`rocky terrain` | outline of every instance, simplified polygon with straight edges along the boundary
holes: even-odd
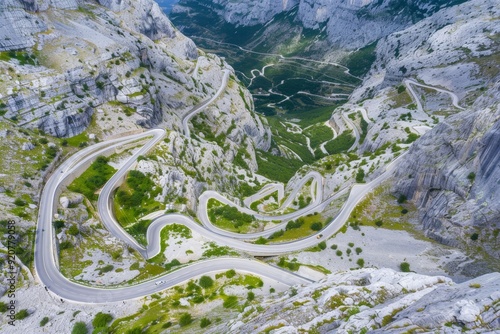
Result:
[[[381,133],[382,120],[392,112],[400,115],[409,112],[413,113],[413,119],[405,125],[415,126],[427,117],[426,123],[430,125],[439,119],[440,123],[415,142],[397,172],[394,193],[404,195],[419,207],[421,223],[428,236],[445,244],[479,251],[494,263],[498,255],[499,208],[497,204],[499,172],[498,163],[498,131],[500,115],[499,74],[497,66],[499,50],[498,9],[491,3],[480,6],[480,2],[470,1],[459,6],[445,9],[407,29],[390,35],[377,44],[377,58],[363,84],[350,98],[353,103],[368,97],[373,97],[362,103],[371,118],[378,119],[368,130],[367,140],[359,150],[374,151],[388,140],[395,140]],[[423,100],[427,115],[421,115],[407,105],[393,109],[400,103],[392,87],[402,84],[404,78],[414,77],[420,82],[457,93],[463,111],[450,106],[450,97],[432,90],[417,90]],[[369,140],[378,133],[377,140]]]
[[[313,30],[321,38],[316,38],[313,43],[309,43],[309,47],[316,50],[321,49],[320,57],[328,53],[331,48],[335,49],[356,50],[392,33],[407,27],[421,19],[430,15],[442,8],[465,1],[462,0],[426,1],[417,0],[403,3],[393,0],[376,1],[368,0],[337,0],[333,1],[313,0],[263,1],[258,2],[250,1],[239,1],[217,0],[208,1],[182,0],[174,8],[173,13],[191,12],[193,8],[203,8],[208,11],[213,11],[226,22],[232,25],[237,29],[243,27],[257,27],[259,32],[254,35],[252,45],[256,44],[255,40],[264,42],[272,37],[282,37],[278,39],[284,44],[283,34],[288,35],[285,29],[289,29],[296,39],[304,38],[302,29]],[[279,49],[281,42],[274,46],[275,51]],[[323,39],[327,39],[327,43],[323,43]],[[289,24],[290,19],[294,24]],[[194,14],[199,10],[195,9]]]
[[[459,284],[455,284],[447,278],[438,276],[432,277],[408,273],[400,273],[387,269],[365,269],[354,271],[336,273],[321,281],[306,287],[292,289],[277,298],[264,300],[258,309],[252,306],[247,307],[237,318],[226,325],[218,326],[213,332],[224,331],[244,333],[264,332],[281,333],[391,333],[426,332],[457,333],[467,329],[475,333],[488,332],[500,328],[499,281],[500,275],[496,273],[479,277],[471,281]]]
[[[234,285],[227,274],[219,273],[221,297],[194,303],[188,293],[192,283],[122,305],[102,305],[97,308],[59,304],[29,274],[39,192],[47,175],[66,156],[89,144],[146,128],[160,127],[168,129],[166,137],[147,156],[139,158],[135,168],[151,186],[146,197],[157,206],[146,207],[140,218],[155,212],[176,211],[194,215],[198,197],[205,189],[217,190],[238,202],[268,180],[259,174],[258,150],[294,157],[294,150],[271,140],[278,132],[254,111],[252,97],[223,58],[202,51],[174,27],[152,0],[7,0],[0,3],[0,91],[0,201],[2,241],[6,237],[5,218],[15,218],[18,228],[19,294],[30,316],[17,327],[32,332],[49,310],[51,319],[45,330],[70,331],[67,324],[77,320],[89,324],[97,311],[108,312],[121,319],[114,326],[127,326],[130,315],[142,326],[157,326],[159,321],[166,322],[163,332],[238,333],[373,333],[495,331],[500,328],[499,262],[500,198],[500,133],[499,10],[495,0],[447,1],[373,1],[367,0],[209,1],[182,0],[173,15],[192,15],[190,7],[203,8],[222,19],[218,23],[260,36],[251,43],[260,48],[273,36],[286,32],[299,46],[291,51],[324,50],[316,58],[329,58],[371,45],[375,59],[366,77],[326,124],[336,137],[351,132],[354,143],[349,153],[322,157],[300,168],[295,178],[312,169],[323,173],[325,197],[354,182],[368,182],[381,173],[384,165],[409,148],[390,183],[358,206],[372,226],[359,228],[360,212],[353,212],[348,231],[329,239],[325,249],[311,249],[285,257],[290,262],[299,261],[299,274],[322,279],[314,284],[286,289],[278,282],[265,282],[250,299],[246,279]],[[153,267],[103,229],[93,207],[95,200],[65,189],[56,217],[67,225],[56,227],[58,242],[75,247],[60,253],[62,271],[67,277],[99,285],[121,284],[137,279],[130,285],[156,276],[147,272]],[[196,261],[225,250],[189,229],[166,230],[164,260]],[[191,120],[187,137],[181,120],[198,104],[216,94],[227,70],[230,78],[221,96]],[[116,151],[107,163],[117,169],[134,149],[133,145]],[[413,223],[417,233],[384,230],[381,225]],[[354,267],[351,241],[355,241],[366,260]],[[196,318],[188,328],[177,323],[181,312],[190,311]],[[293,122],[282,122],[284,130],[297,136],[303,130]],[[2,286],[8,286],[3,245],[0,260]],[[146,315],[148,308],[155,311],[161,301],[173,314]],[[236,295],[236,306],[222,306],[224,292]],[[403,260],[412,262],[412,273],[396,272]],[[210,327],[201,327],[201,317],[213,319]],[[418,233],[446,245],[437,247]],[[35,303],[28,304],[30,291],[36,291]],[[374,224],[373,212],[385,220]],[[280,45],[270,45],[270,50],[283,51]],[[0,315],[3,332],[7,318]],[[113,271],[103,271],[106,263]]]

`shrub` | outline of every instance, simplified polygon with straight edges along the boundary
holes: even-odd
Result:
[[[25,206],[28,204],[25,201],[19,198],[17,198],[14,202],[15,205],[18,206]]]
[[[356,263],[358,263],[356,264],[360,267],[363,267],[365,262],[364,263],[364,259],[360,258],[359,258]]]
[[[75,236],[79,234],[79,230],[77,226],[75,225],[71,225],[69,229],[68,228],[68,233],[73,236]]]
[[[470,238],[470,239],[474,241],[478,240],[479,236],[478,233],[473,233]]]
[[[191,315],[188,313],[184,313],[180,316],[179,321],[179,325],[182,327],[184,327],[192,323],[193,320]]]
[[[333,244],[333,246],[332,244],[330,248],[333,250],[336,250],[338,247],[336,244]]]
[[[87,334],[88,332],[86,325],[84,322],[76,322],[71,333],[72,334]]]
[[[341,250],[337,250],[336,253],[336,255],[340,257],[341,255],[342,257],[343,252]]]
[[[405,202],[406,202],[407,198],[405,195],[400,195],[397,201],[400,205],[401,204]]]
[[[104,327],[108,325],[108,323],[114,318],[109,314],[98,312],[92,322],[93,327],[96,328]]]
[[[255,298],[255,294],[251,291],[249,292],[248,292],[247,296],[247,300],[249,301],[253,301]]]
[[[407,262],[402,262],[400,265],[400,270],[403,272],[408,272],[412,271],[410,269],[410,264]]]
[[[7,311],[8,310],[7,305],[5,302],[0,302],[0,312],[3,313]]]
[[[472,183],[475,179],[476,175],[474,172],[472,172],[468,174],[467,179],[471,181]]]
[[[199,281],[199,285],[204,289],[209,288],[213,286],[214,282],[212,278],[208,276],[202,276]]]
[[[231,269],[227,271],[226,272],[225,274],[227,278],[231,278],[235,276],[236,274],[235,270],[233,269]]]
[[[364,183],[365,181],[364,182],[365,173],[363,169],[361,168],[357,171],[356,178],[355,178],[357,183]]]
[[[210,320],[206,318],[202,318],[200,322],[200,327],[203,328],[204,328],[210,325],[211,323],[211,321]]]
[[[349,241],[348,246],[352,248],[354,245],[354,243],[353,242],[350,242]]]
[[[321,250],[327,249],[326,248],[327,246],[325,241],[323,241],[319,243],[318,246]]]
[[[363,250],[359,247],[357,247],[356,246],[355,251],[358,256],[362,251]]]
[[[49,318],[48,317],[44,317],[40,322],[40,326],[42,327],[46,325],[49,321]]]
[[[381,227],[383,225],[383,221],[381,220],[377,220],[375,223],[376,226]]]
[[[22,320],[28,317],[29,315],[28,311],[26,310],[28,309],[23,309],[19,311],[18,311],[15,316],[16,319],[18,320]]]
[[[59,246],[60,250],[70,249],[73,248],[73,244],[69,241],[63,241],[65,242],[61,242]]]
[[[323,224],[320,222],[315,222],[310,225],[311,230],[315,231],[319,231],[323,228]]]
[[[403,214],[407,214],[408,212],[409,211],[405,208],[403,209],[402,209],[401,213]]]

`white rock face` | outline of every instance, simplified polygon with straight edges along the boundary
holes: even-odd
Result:
[[[500,310],[497,305],[499,301],[500,273],[489,274],[461,284],[455,284],[447,278],[426,276],[409,273],[402,273],[387,269],[363,269],[354,271],[332,274],[320,282],[306,287],[300,287],[297,294],[291,297],[286,293],[282,295],[269,297],[261,303],[262,311],[247,312],[227,324],[216,327],[213,332],[228,330],[245,333],[263,331],[271,326],[281,327],[274,333],[298,333],[312,331],[322,333],[358,333],[366,331],[373,333],[402,333],[418,328],[427,332],[441,331],[447,328],[455,331],[464,326],[470,329],[479,329],[487,326],[492,329],[500,327]]]

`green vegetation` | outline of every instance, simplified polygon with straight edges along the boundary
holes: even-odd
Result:
[[[19,311],[18,311],[15,316],[16,320],[22,320],[28,317],[29,315],[28,311],[26,310],[28,309],[23,309]]]
[[[46,325],[49,321],[49,318],[48,317],[44,317],[40,322],[40,327],[42,327]]]
[[[202,318],[200,321],[200,328],[203,328],[208,327],[211,323],[211,321],[207,318]]]
[[[199,280],[199,284],[202,288],[206,289],[212,287],[214,284],[214,282],[212,278],[208,276],[202,276]]]
[[[140,217],[150,212],[164,209],[164,205],[154,200],[157,195],[161,193],[161,188],[156,186],[150,177],[138,171],[131,170],[128,175],[125,183],[117,190],[115,198],[115,213],[118,221],[125,226],[135,222]]]
[[[353,75],[358,76],[363,76],[368,72],[376,58],[375,48],[376,49],[377,42],[374,42],[350,54],[345,63],[345,66],[349,68],[349,72]]]
[[[109,314],[108,314],[100,312],[98,313],[97,313],[92,322],[92,324],[95,329],[107,327],[110,322],[112,321],[113,317]]]
[[[286,229],[276,232],[271,236],[268,239],[274,242],[280,242],[291,241],[306,237],[311,235],[316,232],[310,227],[315,223],[319,222],[321,223],[326,220],[319,214],[311,214],[304,217],[299,218],[293,222],[289,222]]]
[[[282,157],[275,156],[268,152],[261,151],[257,151],[256,157],[259,169],[258,168],[258,173],[270,179],[285,183],[293,176],[294,176],[298,169],[304,165],[302,161],[295,159],[286,159]]]
[[[279,261],[278,261],[277,265],[283,268],[285,268],[291,271],[296,271],[300,268],[301,264],[297,262],[297,259],[293,259],[292,261],[286,261],[288,260],[284,257],[280,257]]]
[[[103,186],[112,176],[116,171],[114,168],[108,165],[108,158],[103,156],[99,156],[96,160],[84,173],[74,180],[68,188],[69,190],[80,193],[87,197],[90,200],[97,200],[98,196],[95,194],[97,190]]]
[[[325,145],[325,148],[331,155],[340,153],[345,152],[355,143],[355,138],[352,136],[351,132],[353,131],[345,131],[333,140],[329,142]]]
[[[212,199],[210,199],[208,207],[208,215],[211,222],[215,225],[221,228],[239,232],[245,231],[248,226],[255,221],[254,217],[248,214],[240,212],[237,208],[229,205],[221,205],[221,203]]]
[[[412,271],[410,269],[410,264],[407,262],[402,262],[400,265],[400,270],[403,272],[408,272]]]
[[[87,334],[88,332],[86,325],[84,322],[76,322],[71,333],[72,334]]]
[[[310,138],[310,144],[312,148],[314,148],[318,147],[322,143],[330,140],[333,139],[333,132],[331,128],[323,124],[319,124],[312,126],[305,130],[304,133],[306,135]]]
[[[0,60],[3,61],[17,60],[18,61],[20,65],[38,65],[38,60],[37,58],[38,56],[36,52],[18,51],[11,50],[13,51],[8,51],[0,52]]]
[[[184,327],[192,323],[193,321],[191,314],[187,313],[184,313],[180,316],[179,321],[179,325],[182,327]]]

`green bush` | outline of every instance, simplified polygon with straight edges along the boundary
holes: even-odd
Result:
[[[319,231],[323,228],[323,224],[320,222],[315,222],[310,225],[311,230],[315,231]]]
[[[59,246],[60,250],[70,249],[73,248],[73,244],[69,241],[63,241],[65,242],[61,242]]]
[[[202,318],[200,321],[200,328],[204,328],[210,325],[211,323],[211,321],[207,318]]]
[[[214,283],[213,279],[211,277],[207,276],[202,276],[199,280],[199,284],[202,288],[206,289],[212,287]]]
[[[227,271],[226,272],[225,274],[227,278],[231,278],[235,276],[236,275],[236,271],[233,269],[231,269]]]
[[[325,250],[327,246],[325,241],[323,241],[319,243],[318,246],[321,250]]]
[[[44,317],[40,322],[40,327],[42,327],[46,325],[49,321],[49,318],[48,317]]]
[[[26,310],[28,309],[23,309],[19,311],[18,311],[15,316],[16,319],[18,320],[22,320],[28,317],[29,315],[28,311]]]
[[[84,322],[76,322],[71,333],[72,334],[87,334],[88,332],[86,325]]]
[[[110,314],[100,312],[98,313],[97,313],[92,322],[93,327],[96,328],[105,327],[110,323],[113,318]]]
[[[192,323],[193,320],[191,315],[188,313],[184,313],[180,316],[179,321],[179,325],[182,327],[184,327]]]
[[[364,182],[365,173],[363,169],[364,168],[359,168],[359,169],[356,175],[356,179],[355,177],[357,183],[364,183],[365,181]]]
[[[407,262],[402,262],[400,265],[400,270],[403,272],[408,272],[412,271],[410,269],[410,264]]]
[[[253,301],[255,298],[255,294],[251,291],[249,292],[248,292],[247,296],[247,300],[249,301]]]
[[[0,312],[2,313],[4,313],[8,310],[7,305],[5,302],[0,302]]]
[[[74,223],[73,226],[72,224],[68,230],[68,234],[73,235],[71,236],[75,236],[79,234],[79,230],[77,226]]]
[[[362,268],[363,267],[365,262],[364,263],[364,259],[360,258],[359,258],[356,263],[357,263],[358,266]]]

